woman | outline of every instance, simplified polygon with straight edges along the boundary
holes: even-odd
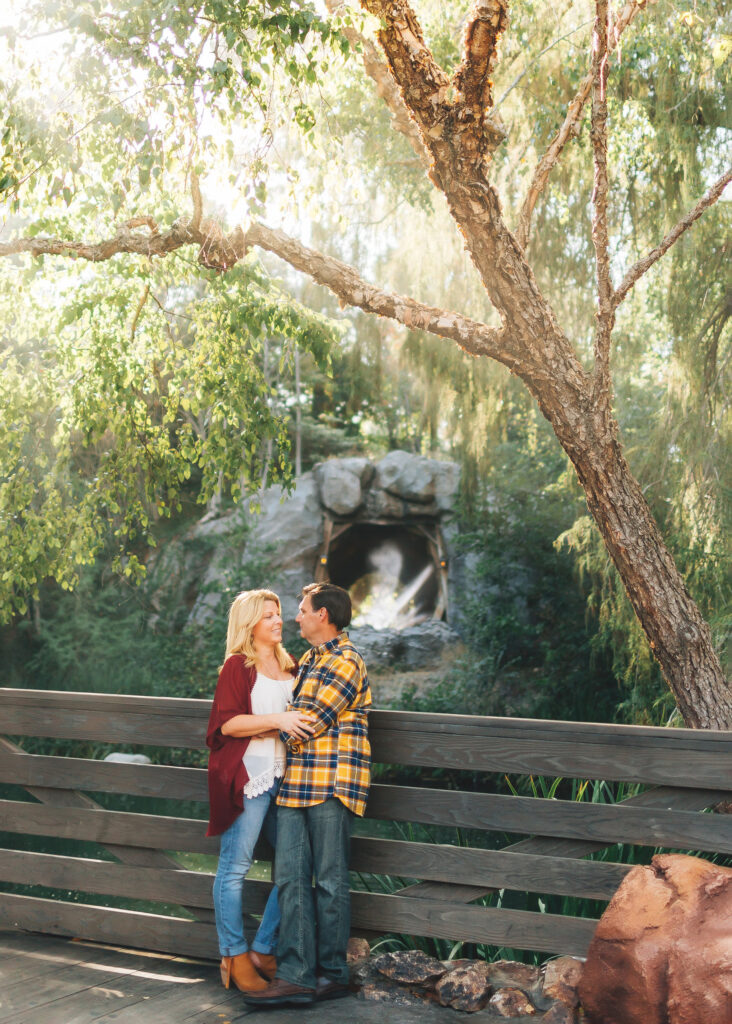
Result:
[[[213,890],[216,924],[220,949],[222,982],[227,989],[232,981],[240,990],[255,991],[264,988],[276,969],[274,951],[279,923],[279,911],[276,888],[272,890],[250,952],[243,930],[242,893],[244,880],[252,862],[255,845],[262,831],[273,846],[276,838],[276,794],[285,769],[285,748],[278,731],[306,740],[312,730],[304,713],[286,710],[294,682],[295,663],[282,645],[282,618],[278,595],[264,589],[240,593],[233,601],[229,614],[225,661],[220,671],[205,740],[210,749],[208,773],[210,814],[207,836],[221,835],[219,862]]]

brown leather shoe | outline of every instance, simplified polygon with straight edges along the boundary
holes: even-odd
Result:
[[[250,954],[252,962],[259,973],[268,981],[273,980],[276,974],[277,962],[275,956],[270,954],[264,954],[251,949]]]
[[[317,978],[316,997],[317,1001],[322,1001],[346,997],[350,994],[350,990],[347,984],[336,982],[329,979],[326,977],[322,976]]]
[[[314,989],[296,985],[279,978],[275,979],[261,991],[245,992],[242,998],[245,1003],[254,1006],[276,1006],[314,1003],[316,997]]]
[[[232,980],[236,988],[244,992],[259,991],[267,987],[267,983],[256,970],[248,952],[232,957],[223,957],[220,966],[221,979],[224,987],[228,989]]]

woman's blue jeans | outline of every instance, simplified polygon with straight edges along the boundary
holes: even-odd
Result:
[[[252,863],[255,845],[262,831],[274,848],[276,840],[276,797],[280,782],[278,778],[270,790],[256,797],[245,798],[243,811],[221,837],[219,860],[213,890],[216,925],[221,956],[237,956],[250,948],[244,935],[242,897],[245,877]],[[264,954],[271,954],[276,949],[280,919],[276,885],[271,891],[258,929],[251,948]]]

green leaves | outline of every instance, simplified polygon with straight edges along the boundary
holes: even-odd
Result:
[[[197,267],[180,258],[151,268],[127,263],[90,272],[88,267],[65,267],[30,278],[21,298],[8,275],[0,279],[0,324],[0,405],[4,410],[0,428],[0,622],[24,611],[44,579],[53,578],[64,590],[76,586],[80,569],[111,543],[117,571],[134,582],[145,574],[143,554],[157,520],[180,511],[182,501],[207,502],[218,491],[236,497],[260,485],[266,465],[268,480],[287,482],[290,474],[286,399],[292,388],[289,367],[295,343],[324,363],[335,332],[326,320],[293,302],[253,263],[201,280]],[[55,300],[42,311],[36,296],[50,291]],[[270,370],[265,373],[263,345],[268,346]],[[275,379],[270,368],[280,366]]]

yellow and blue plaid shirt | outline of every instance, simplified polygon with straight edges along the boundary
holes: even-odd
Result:
[[[335,638],[310,650],[301,661],[289,710],[308,711],[315,728],[310,740],[304,741],[281,734],[287,746],[287,770],[278,792],[277,803],[283,806],[301,808],[315,805],[335,797],[357,815],[364,815],[370,779],[370,748],[367,732],[367,715],[372,701],[364,662],[345,633],[341,632]]]

